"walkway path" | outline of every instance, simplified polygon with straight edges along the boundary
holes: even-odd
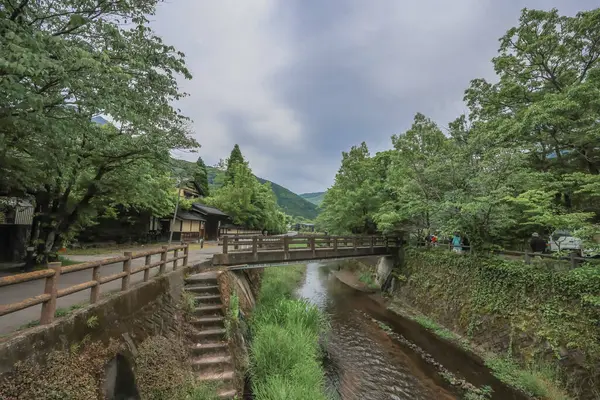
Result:
[[[44,291],[44,280],[38,280],[0,288],[0,303],[5,304],[19,302],[27,298],[38,295]],[[8,334],[31,322],[39,319],[41,311],[40,305],[0,317],[0,336]],[[91,269],[72,273],[60,277],[58,290],[71,286],[91,280]],[[91,294],[89,289],[57,299],[57,308],[67,309],[73,306],[87,302]],[[221,248],[217,246],[212,246],[196,250],[190,250],[188,263],[191,265],[210,260],[213,254],[221,252]],[[122,255],[122,252],[114,252],[110,253],[94,255],[68,256],[71,260],[83,262],[109,258]],[[100,268],[100,276],[108,276],[122,271],[122,263],[117,263],[104,266]],[[121,289],[121,279],[101,285],[101,294]],[[143,281],[143,273],[140,272],[131,276],[131,285]],[[145,260],[141,258],[132,261],[132,267],[143,265]],[[151,276],[155,275],[160,268],[156,267],[151,272]],[[158,261],[159,256],[155,255],[152,261]],[[5,276],[9,273],[0,273],[0,276]]]

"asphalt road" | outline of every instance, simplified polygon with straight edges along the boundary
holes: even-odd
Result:
[[[23,300],[43,293],[45,280],[41,279],[0,288],[0,304],[7,304],[19,302]],[[39,305],[0,317],[0,335],[5,335],[13,332],[25,325],[40,318],[41,305]],[[62,289],[91,280],[92,276],[92,269],[59,276],[58,290]],[[57,299],[57,309],[66,308],[89,301],[91,288]],[[220,247],[207,247],[199,250],[190,250],[188,263],[192,264],[199,263],[211,259],[213,254],[222,252]],[[84,262],[114,257],[123,253],[111,253],[102,255],[86,256],[68,256],[71,260]],[[104,266],[100,268],[100,275],[105,277],[122,271],[122,263],[117,263]],[[100,285],[101,295],[121,288],[121,279]],[[133,285],[143,280],[143,271],[131,276],[129,284]],[[133,268],[143,265],[145,261],[143,257],[132,261]],[[155,276],[158,272],[159,267],[155,267],[150,272],[151,276]],[[160,261],[160,255],[153,255],[151,262]],[[168,263],[167,271],[172,270],[172,263]],[[0,276],[10,275],[1,272]],[[173,253],[168,253],[170,259]]]

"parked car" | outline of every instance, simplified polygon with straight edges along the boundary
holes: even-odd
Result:
[[[567,230],[557,230],[551,234],[548,241],[547,247],[550,252],[567,251],[571,252],[572,251],[577,252],[580,256],[587,257],[596,258],[600,257],[600,254],[597,250],[582,248],[583,242],[581,239],[575,237]]]

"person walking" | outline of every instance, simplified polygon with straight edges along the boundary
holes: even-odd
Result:
[[[544,253],[546,250],[547,243],[546,242],[537,232],[534,232],[530,240],[530,247],[532,252],[535,253]]]
[[[452,250],[457,253],[461,254],[462,252],[462,239],[458,232],[455,232],[451,242],[452,244]]]

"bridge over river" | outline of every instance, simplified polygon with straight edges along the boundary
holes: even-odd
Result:
[[[240,269],[247,265],[272,264],[294,261],[311,261],[387,254],[398,244],[397,239],[378,236],[223,236],[216,247],[191,250],[188,244],[165,246],[139,252],[127,252],[100,257],[84,257],[79,264],[64,266],[59,263],[50,263],[48,268],[26,273],[0,275],[0,335],[5,335],[29,325],[50,324],[57,315],[64,314],[70,309],[96,303],[104,294],[128,290],[131,286],[145,282],[170,270],[175,270],[202,263],[208,266],[208,260],[215,267]]]

